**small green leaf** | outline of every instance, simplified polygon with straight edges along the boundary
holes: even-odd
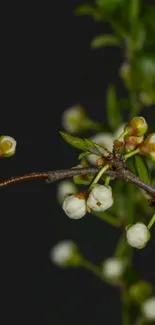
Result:
[[[121,114],[119,108],[119,106],[117,102],[116,90],[114,85],[109,85],[107,93],[107,112],[108,122],[112,129],[115,130],[121,123],[122,125],[122,119]]]
[[[133,158],[133,161],[137,176],[144,182],[150,184],[151,184],[151,180],[150,178],[149,171],[146,160],[144,157],[137,155],[136,154]]]
[[[73,146],[81,150],[92,152],[92,153],[100,155],[99,146],[91,141],[91,140],[84,138],[86,139],[81,139],[83,138],[73,136],[68,133],[64,132],[60,132],[61,136],[65,139],[64,140]]]
[[[88,151],[84,152],[83,152],[79,154],[78,159],[81,160],[83,158],[88,156],[89,154],[90,156],[90,152]]]
[[[108,46],[119,46],[121,45],[119,40],[116,36],[107,34],[102,34],[100,35],[99,35],[92,39],[91,43],[91,47],[94,48],[98,48]]]
[[[88,3],[84,3],[84,4],[78,6],[75,10],[75,14],[78,15],[86,15],[90,16],[94,19],[96,20],[100,20],[101,19],[100,14],[96,7],[92,4]]]

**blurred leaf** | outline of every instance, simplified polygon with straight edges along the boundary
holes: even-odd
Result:
[[[84,152],[83,152],[79,154],[78,159],[81,160],[83,158],[88,156],[89,154],[90,156],[90,152],[88,151]]]
[[[112,129],[115,130],[121,123],[122,125],[122,120],[121,113],[118,106],[117,101],[117,99],[115,87],[114,85],[109,85],[107,92],[107,112],[108,122]]]
[[[140,9],[140,0],[130,0],[129,5],[129,10],[130,20],[133,24],[133,20],[134,22],[138,17]]]
[[[125,0],[96,0],[96,4],[99,5],[97,6],[105,10],[106,11],[112,12],[113,11],[117,9],[118,8],[120,8],[118,7],[127,1]]]
[[[136,171],[136,175],[143,181],[149,184],[151,184],[150,174],[149,171],[146,160],[144,157],[137,155],[136,154],[133,158],[133,163]]]
[[[103,34],[99,35],[92,39],[91,43],[91,47],[94,48],[98,48],[106,46],[120,46],[120,42],[116,36],[107,34]]]
[[[99,12],[96,7],[92,4],[88,3],[84,3],[84,4],[78,6],[75,10],[75,14],[78,15],[86,15],[90,16],[94,19],[96,20],[100,20],[101,18],[101,16]]]
[[[99,146],[91,141],[90,139],[81,139],[83,138],[73,136],[68,133],[64,132],[60,132],[61,136],[65,139],[64,140],[73,146],[77,148],[85,151],[89,151],[96,154],[100,154],[99,149],[98,151]]]

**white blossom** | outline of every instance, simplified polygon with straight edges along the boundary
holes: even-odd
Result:
[[[50,254],[50,258],[52,262],[59,266],[65,266],[72,258],[76,249],[76,245],[72,241],[68,240],[64,240],[56,244],[51,250]]]
[[[143,304],[141,308],[144,316],[146,316],[144,317],[150,321],[154,321],[155,319],[155,298],[154,296],[146,300]]]
[[[113,202],[112,191],[110,187],[107,187],[103,185],[98,184],[94,187],[93,187],[88,197],[87,201],[87,205],[88,209],[93,210],[97,212],[103,211],[106,210],[113,205]]]
[[[77,188],[73,182],[68,180],[66,180],[59,182],[59,183],[57,187],[57,197],[60,204],[63,203],[64,199],[69,195],[78,193],[77,192]]]
[[[143,248],[147,243],[150,238],[150,233],[148,229],[145,224],[141,223],[137,223],[127,228],[127,230],[126,235],[128,243],[133,247],[139,249]]]
[[[65,212],[67,216],[73,219],[79,219],[83,217],[86,214],[87,210],[86,201],[84,197],[80,196],[80,194],[76,195],[71,195],[65,198],[65,199],[63,203],[62,207]]]
[[[124,261],[118,258],[114,257],[110,258],[108,258],[108,259],[104,261],[103,266],[103,274],[107,279],[112,280],[121,277],[123,273],[125,268],[125,264]]]
[[[106,132],[108,133],[98,133],[89,139],[92,141],[97,144],[101,146],[100,150],[103,154],[103,155],[107,152],[104,149],[104,148],[110,150],[108,151],[112,152],[113,146],[114,136],[110,133]],[[96,165],[96,161],[99,157],[99,156],[94,154],[90,154],[87,158],[88,160],[91,164]]]
[[[66,131],[70,133],[74,133],[78,132],[81,127],[81,122],[85,116],[85,112],[83,108],[81,106],[77,105],[77,106],[75,105],[65,110],[62,116],[62,123],[63,127]]]

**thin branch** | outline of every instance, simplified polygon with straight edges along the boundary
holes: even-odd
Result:
[[[40,179],[44,179],[50,183],[61,180],[61,179],[70,178],[74,176],[81,175],[94,174],[98,173],[99,169],[100,168],[94,167],[92,168],[78,168],[62,170],[58,170],[45,172],[40,172],[32,173],[25,175],[17,177],[13,177],[7,180],[4,180],[0,181],[0,187],[4,187],[11,184],[25,181],[26,180]],[[123,170],[116,171],[108,170],[103,173],[107,176],[110,176],[111,178],[122,179],[127,182],[134,184],[148,193],[152,196],[155,197],[155,188],[152,186],[140,180],[137,176],[133,174],[127,169],[121,169]]]

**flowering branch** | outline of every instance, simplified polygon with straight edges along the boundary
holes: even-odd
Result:
[[[7,180],[4,180],[0,181],[0,187],[4,187],[15,183],[22,182],[26,180],[43,179],[45,179],[47,182],[52,183],[61,180],[61,179],[70,178],[74,176],[81,175],[96,174],[101,170],[97,167],[93,167],[91,168],[77,168],[71,169],[59,170],[44,172],[40,172],[32,173],[21,176],[13,177]],[[132,173],[126,168],[123,169],[114,171],[112,170],[105,170],[104,175],[112,177],[110,178],[122,179],[127,182],[134,184],[145,191],[153,197],[155,197],[155,188],[152,186],[144,182],[138,177]]]

